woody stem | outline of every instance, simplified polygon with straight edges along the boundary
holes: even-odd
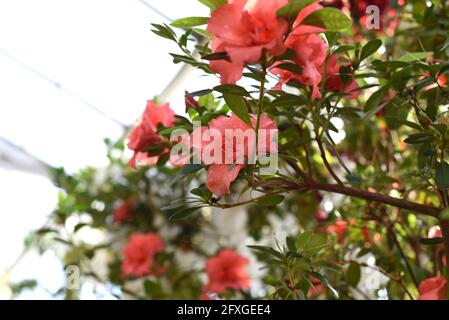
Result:
[[[446,260],[446,278],[448,281],[449,284],[449,220],[441,220],[440,226],[441,228],[443,238],[444,248]]]
[[[259,154],[257,154],[259,139],[259,131],[261,123],[261,119],[263,108],[263,102],[265,94],[265,84],[267,73],[267,62],[266,53],[264,53],[263,56],[261,65],[262,69],[262,76],[260,90],[258,106],[257,115],[256,126],[255,131],[256,129],[256,156]]]

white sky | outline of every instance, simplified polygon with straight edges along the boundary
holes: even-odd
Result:
[[[176,46],[150,32],[150,23],[161,23],[166,21],[137,0],[0,0],[0,135],[51,165],[65,167],[72,172],[87,165],[100,166],[106,163],[103,141],[105,137],[116,139],[122,135],[121,127],[88,107],[81,101],[56,88],[8,57],[6,53],[44,75],[114,118],[129,125],[143,112],[147,100],[160,93],[173,78],[181,66],[173,64],[168,52],[177,52]],[[0,271],[12,264],[22,250],[23,239],[32,230],[39,228],[55,204],[57,191],[47,179],[11,170],[0,169],[0,214],[3,218],[0,227]],[[61,278],[52,271],[58,269],[56,258],[47,256],[39,260],[38,256],[30,255],[14,276],[15,280],[32,277],[38,275],[40,282],[53,288]],[[208,16],[208,9],[194,0],[146,0],[152,5],[173,19],[190,16]],[[193,73],[170,99],[172,107],[179,113],[184,109],[183,90],[193,91],[210,87],[218,83],[218,79],[199,77],[197,73]],[[42,298],[49,294],[41,292],[34,296],[25,298]],[[30,265],[36,266],[31,271]]]

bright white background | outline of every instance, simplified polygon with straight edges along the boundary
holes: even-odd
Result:
[[[106,162],[103,140],[106,136],[115,140],[124,133],[118,122],[130,125],[141,114],[148,100],[161,93],[174,78],[180,67],[173,64],[168,52],[177,52],[176,47],[168,41],[160,39],[150,31],[150,23],[169,22],[139,0],[0,0],[0,214],[2,219],[0,225],[0,298],[5,298],[5,292],[2,288],[6,270],[15,263],[23,250],[23,240],[32,231],[44,224],[56,201],[58,191],[42,173],[42,167],[36,159],[53,166],[63,166],[71,173],[87,165],[102,167]],[[24,294],[20,298],[47,298],[62,285],[64,277],[58,259],[50,254],[41,257],[32,251],[20,260],[11,275],[13,280],[37,278],[42,289]],[[208,14],[208,9],[194,0],[145,0],[149,4],[172,19],[194,15],[203,16]],[[175,111],[183,112],[183,90],[193,91],[212,86],[218,80],[211,78],[201,78],[193,73],[174,91],[169,100]]]

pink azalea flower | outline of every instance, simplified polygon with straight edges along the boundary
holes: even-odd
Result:
[[[203,163],[210,166],[206,185],[210,191],[219,196],[222,196],[230,193],[230,184],[235,181],[241,169],[245,166],[244,162],[254,158],[254,153],[256,141],[256,137],[255,130],[249,126],[234,114],[231,117],[221,116],[211,121],[208,127],[202,127],[195,130],[191,135],[192,145],[198,155],[201,155],[201,159]],[[277,130],[276,123],[267,116],[262,114],[260,129],[267,131],[265,142],[259,141],[260,148],[258,148],[259,152],[277,152],[277,147],[270,134],[270,130]],[[256,120],[252,118],[254,128],[256,125]],[[215,151],[220,152],[215,155]]]
[[[133,276],[141,277],[151,275],[158,275],[164,272],[162,268],[154,265],[154,258],[155,254],[162,251],[164,247],[164,244],[158,235],[153,233],[144,234],[138,233],[133,233],[129,239],[127,244],[123,249],[123,260],[121,268],[122,277]]]
[[[307,86],[313,86],[312,99],[319,99],[321,96],[319,86],[322,80],[322,74],[327,53],[328,45],[316,34],[325,31],[322,29],[314,26],[302,25],[304,19],[313,12],[322,8],[318,3],[313,3],[302,10],[299,14],[293,26],[293,30],[285,41],[285,46],[294,50],[296,56],[294,63],[298,65],[302,69],[300,73],[295,73],[274,67],[270,71],[280,77],[279,86],[293,80],[295,80]]]
[[[147,106],[142,116],[137,122],[129,136],[128,148],[134,151],[133,158],[129,161],[129,165],[136,170],[136,162],[145,165],[151,165],[157,162],[158,157],[148,157],[146,153],[141,151],[152,145],[158,144],[161,142],[161,138],[157,133],[157,128],[159,124],[161,124],[166,127],[172,127],[175,121],[175,114],[168,104],[158,105],[153,101],[148,101]]]
[[[288,21],[276,17],[276,11],[280,8],[288,3],[288,0],[230,0],[228,4],[223,5],[219,7],[213,12],[208,24],[207,31],[212,34],[213,38],[212,46],[213,52],[226,52],[230,58],[231,62],[223,61],[214,61],[210,64],[212,69],[221,75],[221,83],[234,83],[241,78],[244,65],[258,62],[261,58],[263,50],[267,50],[269,54],[276,56],[281,54],[285,51],[285,47],[283,43],[283,36],[288,32]]]
[[[204,291],[210,291],[217,294],[221,294],[227,289],[236,289],[234,290],[249,289],[251,280],[245,268],[250,262],[247,258],[243,257],[232,250],[228,249],[223,249],[218,255],[207,260],[205,267],[209,281],[207,285],[205,286]]]
[[[446,300],[446,293],[448,288],[446,279],[442,277],[434,277],[425,280],[420,284],[419,289],[420,297],[419,295],[419,300]]]

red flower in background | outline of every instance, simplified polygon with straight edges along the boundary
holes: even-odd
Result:
[[[148,101],[147,106],[142,116],[134,127],[128,138],[129,139],[128,146],[129,149],[134,151],[134,154],[132,158],[129,162],[130,166],[135,169],[136,167],[136,162],[146,165],[150,165],[157,162],[158,157],[150,157],[142,150],[152,145],[156,145],[161,142],[161,138],[157,133],[157,128],[160,124],[167,128],[172,127],[175,121],[175,114],[168,104],[158,105],[153,101]]]
[[[154,265],[154,257],[156,254],[164,249],[164,244],[158,235],[153,233],[146,234],[134,233],[129,239],[127,244],[123,249],[123,260],[121,268],[122,277],[133,276],[141,277],[151,275],[158,275],[164,272],[162,268]]]
[[[348,224],[345,220],[339,219],[334,223],[336,224],[331,225],[326,228],[327,233],[334,234],[336,235],[337,241],[337,242],[341,243],[345,240],[344,239],[346,236],[348,228]]]
[[[250,262],[247,258],[243,257],[232,250],[228,249],[222,249],[218,255],[207,260],[205,268],[208,276],[208,283],[204,288],[205,291],[210,291],[217,294],[221,294],[227,289],[236,289],[234,290],[249,289],[251,280],[245,268]]]
[[[435,277],[424,280],[420,285],[419,288],[420,297],[419,295],[419,300],[445,300],[448,287],[446,279],[442,277]]]
[[[280,8],[288,3],[288,0],[232,0],[228,3],[218,7],[213,13],[208,23],[207,31],[213,36],[212,47],[213,52],[226,52],[230,58],[230,62],[223,60],[219,60],[211,61],[210,65],[213,70],[221,75],[221,83],[234,83],[242,77],[243,67],[247,64],[257,63],[261,58],[263,50],[267,50],[269,54],[276,56],[282,54],[285,50],[282,37],[288,32],[288,21],[276,17],[276,11]]]
[[[359,87],[357,83],[350,74],[345,75],[348,79],[346,83],[343,80],[340,73],[340,68],[337,62],[337,55],[332,55],[329,60],[326,71],[326,77],[327,75],[326,84],[326,89],[333,92],[340,92],[345,93],[347,98],[352,99],[356,99],[360,94]],[[346,66],[350,73],[350,66]]]
[[[133,216],[134,215],[133,206],[133,201],[130,197],[119,204],[119,206],[114,210],[113,221],[115,223],[121,223],[129,221]]]

